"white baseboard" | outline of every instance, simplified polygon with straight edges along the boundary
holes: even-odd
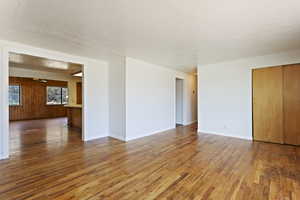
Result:
[[[100,139],[106,137],[108,137],[108,134],[100,134],[102,135],[99,134],[98,136],[94,136],[82,139],[85,141],[85,142],[93,140]]]
[[[0,160],[8,159],[10,157],[7,155],[0,154]]]
[[[110,137],[117,139],[117,140],[126,141],[126,139],[125,138],[113,133],[110,133],[109,136]]]
[[[126,141],[128,141],[141,138],[144,137],[152,135],[166,131],[176,128],[175,125],[174,127],[170,127],[168,128],[155,131],[148,133],[143,134],[141,135],[130,137],[126,137]]]
[[[184,123],[184,126],[190,125],[196,123],[198,121],[196,120],[193,121]]]
[[[228,134],[216,132],[208,131],[204,130],[200,130],[199,127],[197,132],[200,133],[209,134],[223,136],[236,138],[240,139],[249,140],[253,140],[252,137],[243,136],[239,135]]]

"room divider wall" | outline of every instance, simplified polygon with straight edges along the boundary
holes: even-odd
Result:
[[[253,136],[254,140],[261,141],[285,144],[300,145],[300,70],[300,64],[289,65],[254,69],[253,72],[253,127]]]

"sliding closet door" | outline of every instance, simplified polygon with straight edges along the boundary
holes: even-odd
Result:
[[[283,69],[280,65],[279,67],[273,67],[257,69],[253,70],[253,132],[254,140],[270,142],[279,143],[284,143],[283,130],[283,73]]]
[[[291,65],[283,67],[284,73],[284,139],[286,144],[300,145],[300,65]]]

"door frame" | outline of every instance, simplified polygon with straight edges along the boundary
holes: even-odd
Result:
[[[180,81],[181,86],[182,86],[181,90],[182,94],[181,101],[181,108],[182,106],[181,111],[182,109],[181,117],[181,121],[180,125],[184,125],[184,80],[185,79],[181,78],[176,77],[175,80],[175,127],[178,123],[177,122],[177,81]]]
[[[182,83],[183,85],[183,99],[182,103],[183,109],[182,117],[183,117],[182,121],[183,125],[186,125],[185,114],[186,109],[185,108],[186,98],[185,100],[186,87],[185,89],[186,79],[184,77],[179,75],[175,75],[174,80],[173,78],[174,83],[173,81],[174,87],[174,102],[173,100],[174,104],[173,107],[174,116],[173,123],[175,129],[176,127],[176,109],[177,111],[176,104],[176,79],[180,79],[184,82]]]

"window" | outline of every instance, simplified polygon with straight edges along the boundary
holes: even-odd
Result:
[[[47,88],[47,105],[58,105],[67,104],[68,102],[68,88],[61,87],[57,87],[49,86]]]
[[[20,86],[18,85],[9,85],[9,105],[12,106],[19,106],[20,104]]]
[[[68,102],[68,89],[66,88],[62,88],[62,104],[67,104]]]

